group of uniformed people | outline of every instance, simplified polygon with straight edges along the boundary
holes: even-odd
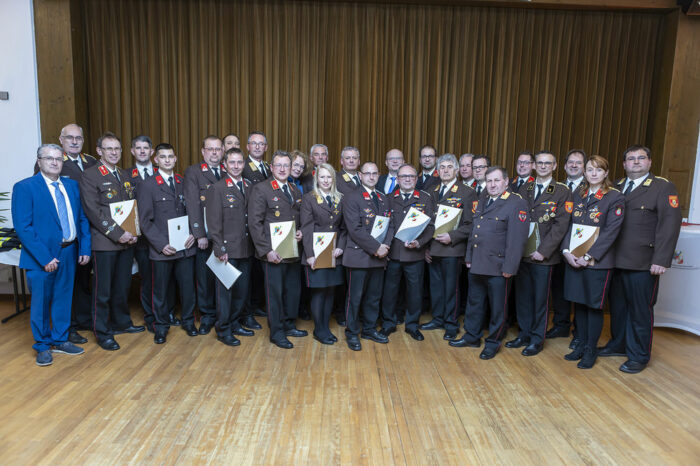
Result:
[[[484,155],[438,155],[433,145],[420,148],[420,169],[405,163],[402,151],[394,148],[386,153],[386,175],[372,161],[361,164],[359,149],[347,146],[340,153],[340,171],[328,164],[328,147],[315,143],[308,158],[301,152],[276,151],[268,162],[264,160],[268,142],[262,131],[249,133],[244,156],[237,135],[209,136],[202,141],[202,161],[187,168],[183,176],[174,172],[178,155],[169,143],[154,145],[147,136],[138,136],[130,142],[135,165],[127,170],[119,168],[122,146],[118,136],[107,132],[97,140],[98,160],[82,152],[83,132],[75,123],[62,129],[60,141],[64,150],[62,174],[79,181],[83,208],[91,226],[92,262],[77,267],[69,341],[78,344],[88,341],[76,331],[92,329],[101,348],[119,350],[113,335],[150,330],[157,344],[165,343],[170,325],[180,325],[189,336],[205,335],[215,328],[218,340],[233,347],[262,327],[253,316],[267,315],[270,341],[281,348],[294,347],[288,337],[304,337],[308,332],[295,327],[300,308],[308,305],[314,321],[313,337],[324,345],[337,342],[329,324],[332,313],[344,328],[347,346],[360,351],[362,339],[385,344],[401,322],[412,339],[423,340],[422,330],[444,329],[444,337],[452,347],[480,347],[484,330],[489,330],[480,357],[487,360],[495,356],[514,318],[520,330],[516,338],[505,343],[507,348],[521,348],[526,357],[541,352],[545,339],[570,335],[572,302],[574,334],[566,360],[578,361],[579,368],[592,368],[597,356],[627,356],[619,370],[635,374],[645,368],[650,359],[654,305],[660,277],[670,265],[682,221],[675,185],[650,173],[651,152],[643,146],[632,146],[622,155],[626,177],[612,184],[606,159],[572,149],[565,158],[566,181],[556,182],[557,158],[549,151],[519,153],[514,178]],[[283,258],[272,246],[270,223],[293,221],[299,256]],[[136,198],[141,238],[123,229],[110,215],[110,203]],[[134,257],[139,267],[145,327],[133,325],[127,302]],[[394,237],[411,207],[432,218],[427,227],[410,243]],[[334,249],[335,267],[317,268],[313,245],[314,233],[336,233]],[[242,273],[231,288],[226,288],[206,265],[212,254],[218,261],[228,262]],[[182,251],[169,244],[168,221],[187,215],[190,232]],[[443,206],[462,210],[454,229],[435,235],[435,221]],[[610,295],[611,339],[604,347],[596,347],[603,325],[603,306]],[[569,243],[582,230],[596,232],[585,251]],[[385,236],[373,235],[379,217],[389,218]],[[180,289],[180,317],[175,317],[176,288]],[[420,314],[429,308],[433,318],[420,325]],[[547,332],[549,308],[554,310],[553,327]],[[457,339],[462,309],[464,333]],[[199,328],[195,322],[195,309],[199,309]]]

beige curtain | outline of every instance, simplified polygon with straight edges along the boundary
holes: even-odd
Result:
[[[417,164],[420,145],[433,143],[441,153],[486,153],[512,171],[517,151],[547,148],[562,156],[573,146],[611,158],[616,176],[621,174],[620,154],[628,144],[648,142],[647,127],[657,50],[656,43],[662,27],[661,14],[417,5],[282,1],[220,1],[86,0],[82,4],[91,146],[102,131],[111,130],[123,137],[125,149],[134,135],[147,133],[157,142],[171,142],[179,155],[179,171],[198,160],[201,141],[205,135],[235,132],[244,141],[249,130],[263,130],[268,136],[270,150],[299,148],[305,151],[315,142],[328,144],[332,162],[337,164],[340,149],[347,144],[360,147],[362,159],[383,162],[384,153],[393,146],[402,149],[410,162]],[[131,163],[131,156],[125,152],[124,166]]]

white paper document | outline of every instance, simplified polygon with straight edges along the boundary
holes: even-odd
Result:
[[[375,239],[380,243],[382,243],[386,237],[389,223],[389,217],[376,215],[371,232],[371,236]]]
[[[430,222],[431,218],[412,206],[407,213],[394,237],[406,243],[409,243],[418,238],[423,232]]]
[[[186,250],[185,243],[190,234],[189,228],[188,215],[174,218],[168,220],[168,243],[177,251]]]
[[[219,281],[229,290],[242,273],[227,261],[223,262],[218,259],[213,252],[212,252],[206,263],[206,264],[212,271]]]
[[[441,234],[450,232],[456,229],[459,225],[463,209],[440,204],[438,204],[436,213],[434,238]]]

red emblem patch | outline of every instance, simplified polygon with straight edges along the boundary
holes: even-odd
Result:
[[[615,215],[617,216],[621,216],[623,211],[623,208],[620,206],[618,206],[615,211]]]
[[[163,178],[159,175],[156,176],[156,181],[158,185],[160,185],[164,184],[164,182]]]
[[[135,178],[139,176],[139,173],[137,168],[134,168],[132,171],[132,178]]]
[[[678,196],[676,195],[669,195],[668,199],[669,201],[670,206],[673,208],[678,208],[679,206]]]
[[[474,213],[476,210],[478,205],[478,201],[473,201],[472,206],[472,212]]]
[[[276,180],[274,180],[271,182],[271,186],[272,186],[274,190],[279,190],[280,188]]]
[[[226,182],[227,187],[233,187],[233,182],[229,177],[228,179],[227,177]]]
[[[413,196],[415,198],[420,198],[420,194],[418,190],[414,191]]]
[[[366,190],[364,193],[363,191],[363,196],[365,200],[370,200],[370,196],[368,192]]]
[[[208,170],[208,166],[207,163],[202,163],[201,166],[201,171],[204,172]]]
[[[595,195],[594,197],[599,200],[603,198],[604,194],[603,194],[602,190],[598,190]]]
[[[573,209],[573,202],[565,202],[565,211],[568,213],[572,213]]]
[[[109,172],[109,171],[106,166],[102,165],[100,165],[99,169],[98,169],[103,176],[106,176]]]
[[[527,219],[527,213],[524,211],[519,211],[518,218],[521,222],[525,222]]]

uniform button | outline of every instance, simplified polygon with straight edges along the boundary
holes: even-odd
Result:
[[[475,244],[474,247],[475,248],[478,246]]]
[[[483,219],[483,216],[480,216],[480,219]]]
[[[478,238],[478,235],[476,234],[475,233],[474,238]]]
[[[328,217],[331,219],[333,219],[333,216]]]
[[[223,243],[227,243],[227,240],[224,240]]]
[[[480,225],[477,225],[477,228],[480,228]]]

